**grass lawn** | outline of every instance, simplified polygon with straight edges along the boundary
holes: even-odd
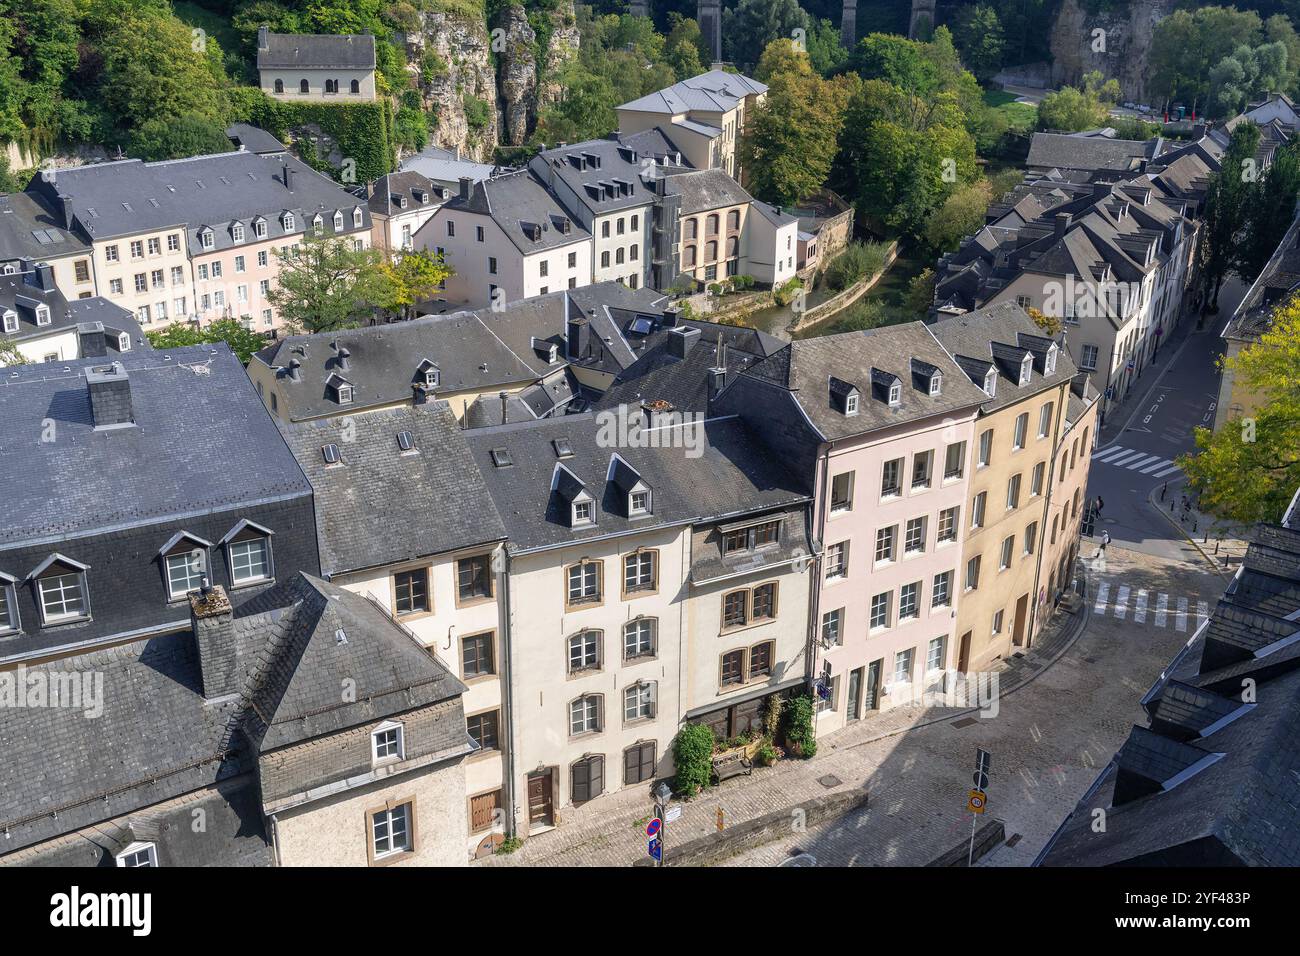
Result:
[[[1037,118],[1037,108],[1032,104],[1016,102],[1016,94],[1001,90],[985,90],[983,99],[986,104],[1006,116],[1012,129],[1025,131],[1033,128]]]

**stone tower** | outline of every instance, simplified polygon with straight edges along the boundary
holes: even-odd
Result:
[[[843,7],[841,25],[841,42],[846,50],[852,51],[856,43],[856,12],[857,0],[843,0]]]
[[[721,0],[698,0],[697,18],[707,49],[711,51],[714,63],[722,60],[721,26],[722,16],[722,9]]]

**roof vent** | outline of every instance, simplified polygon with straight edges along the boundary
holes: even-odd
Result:
[[[570,440],[566,437],[553,439],[552,443],[556,456],[561,459],[573,457],[573,452]]]
[[[513,461],[509,451],[505,448],[495,448],[490,450],[490,455],[495,467],[502,468],[513,466]]]
[[[414,441],[412,431],[404,430],[397,434],[397,441],[401,452],[406,453],[414,450]]]

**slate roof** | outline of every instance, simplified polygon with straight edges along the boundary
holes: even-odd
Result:
[[[640,98],[620,105],[618,109],[623,110],[669,114],[679,114],[693,111],[724,112],[731,110],[746,96],[764,94],[769,87],[753,79],[742,75],[719,70],[711,70]]]
[[[25,259],[36,261],[89,253],[90,245],[73,230],[66,228],[61,211],[54,208],[46,198],[32,192],[0,193],[0,262]]]
[[[1020,386],[1018,368],[1013,376],[1003,364],[996,363],[1000,373],[994,397],[984,400],[984,412],[989,413],[1022,400],[1027,396],[1055,387],[1072,379],[1078,370],[1063,349],[1057,345],[1054,374],[1046,375],[1043,357],[1046,348],[1053,344],[1023,309],[1013,303],[1002,303],[985,309],[941,320],[929,326],[932,335],[960,362],[963,357],[992,362],[999,346],[1006,345],[1030,350],[1034,357],[1029,384]],[[982,385],[983,373],[972,377],[972,384]]]
[[[6,333],[0,323],[0,337],[19,341],[41,337],[79,326],[87,326],[90,332],[98,322],[100,332],[105,333],[105,347],[110,354],[119,352],[118,335],[125,332],[130,338],[132,348],[151,349],[132,313],[99,296],[83,299],[68,299],[56,288],[45,290],[35,285],[35,272],[22,272],[0,276],[0,315],[10,309],[18,319],[18,332]],[[35,303],[47,305],[50,311],[50,323],[45,325],[36,324]]]
[[[781,519],[781,524],[776,545],[724,555],[722,528],[728,526],[727,522],[697,528],[692,540],[690,578],[692,583],[697,585],[736,575],[749,574],[784,564],[796,558],[813,553],[813,545],[808,534],[807,507],[790,507],[779,511],[769,512],[762,517]]]
[[[753,198],[730,176],[722,169],[710,169],[676,173],[666,177],[665,190],[667,194],[680,196],[680,215],[686,216],[727,206],[739,205],[751,202]]]
[[[249,152],[260,154],[273,154],[286,152],[287,147],[273,135],[260,127],[245,123],[235,123],[226,129],[226,134],[236,146]]]
[[[1300,288],[1300,205],[1297,205],[1296,215],[1264,268],[1249,289],[1222,334],[1224,338],[1246,343],[1254,343],[1272,327],[1273,313]]]
[[[1300,585],[1300,535],[1278,525],[1260,526],[1244,563],[1251,566],[1251,552],[1265,546],[1290,553],[1297,563],[1271,585],[1262,588],[1259,577],[1275,577],[1255,569],[1239,575],[1207,621],[1143,700],[1151,726],[1136,726],[1122,748],[1045,849],[1038,862],[1047,866],[1194,865],[1300,866],[1300,807],[1293,795],[1300,774],[1300,750],[1294,746],[1300,730],[1300,641],[1292,641],[1262,654],[1261,649],[1277,632],[1258,611],[1256,600],[1275,601],[1278,594]],[[1228,628],[1241,652],[1230,664],[1214,648]],[[1093,824],[1095,809],[1106,810],[1106,830],[1096,833]],[[1243,699],[1241,690],[1248,679],[1257,689],[1250,699]],[[1272,607],[1274,615],[1290,605],[1289,601]]]
[[[677,441],[679,447],[635,448],[607,443],[610,436],[601,434],[602,417],[589,413],[519,425],[506,425],[468,431],[464,436],[509,534],[508,548],[513,551],[528,551],[595,538],[741,514],[807,501],[796,480],[769,455],[738,418],[712,419],[699,428],[701,456],[691,458],[682,446],[680,431],[661,432],[661,445]],[[652,516],[627,518],[622,496],[609,476],[615,454],[631,466],[652,491]],[[557,464],[573,475],[596,500],[597,525],[572,529],[567,505],[553,489]],[[514,464],[506,467],[495,466],[491,451],[506,448]],[[573,456],[560,459],[552,441],[567,438]]]
[[[368,34],[356,35],[352,34],[332,35],[267,33],[265,37],[267,47],[257,51],[257,69],[292,68],[316,68],[375,69],[375,38]]]
[[[128,375],[135,426],[94,430],[86,378],[88,370],[105,363],[103,358],[16,367],[0,375],[0,483],[6,490],[0,502],[0,547],[59,538],[113,526],[153,523],[220,508],[307,495],[311,489],[234,355],[224,343],[156,351],[132,351],[115,356]],[[54,423],[56,441],[37,441],[47,419]]]
[[[92,718],[74,707],[0,708],[0,742],[11,778],[0,792],[0,829],[8,833],[3,849],[10,852],[96,823],[135,813],[254,769],[257,754],[458,696],[466,689],[437,659],[367,599],[302,573],[254,599],[259,609],[242,609],[231,631],[244,690],[207,701],[203,695],[199,655],[193,635],[187,631],[29,667],[28,672],[100,675],[102,713]],[[356,682],[354,702],[341,701],[339,689],[344,678]]]
[[[818,432],[828,440],[851,437],[880,428],[975,408],[988,398],[983,391],[975,386],[923,323],[915,322],[859,332],[851,332],[798,340],[751,367],[743,374],[789,389]],[[892,373],[903,381],[901,404],[893,408],[871,396],[872,368]],[[846,416],[831,404],[829,381],[833,377],[856,386],[862,395],[858,415]],[[911,359],[920,359],[940,369],[943,374],[942,391],[934,397],[911,380]]]
[[[313,487],[322,572],[329,576],[405,561],[503,539],[506,534],[471,458],[459,425],[445,401],[377,410],[358,415],[289,424],[284,429],[287,440]],[[321,449],[335,443],[342,459],[335,466],[326,463]],[[403,431],[411,432],[414,450],[403,453],[396,436]]]
[[[1035,132],[1032,137],[1025,166],[1032,168],[1080,169],[1093,171],[1138,172],[1140,160],[1154,158],[1161,141],[1157,138],[1142,141],[1122,140],[1099,136],[1042,132]]]
[[[95,241],[175,227],[185,227],[190,255],[213,251],[203,249],[197,237],[204,226],[213,230],[215,251],[238,245],[231,236],[235,222],[245,225],[245,242],[256,241],[251,224],[259,216],[266,220],[268,240],[302,235],[315,215],[322,215],[325,236],[335,235],[332,218],[336,210],[344,213],[343,233],[354,232],[352,210],[362,208],[362,229],[370,229],[370,219],[364,203],[293,156],[236,151],[151,163],[131,159],[61,170],[49,180],[38,176],[28,188],[45,196],[53,209],[62,209],[66,199],[76,228]],[[286,211],[294,214],[294,229],[286,231],[281,218]],[[285,187],[285,169],[292,169],[292,188]]]
[[[458,190],[459,178],[465,177],[478,181],[512,170],[487,164],[461,159],[458,153],[432,145],[416,154],[401,160],[400,170],[416,172],[454,191]]]
[[[447,213],[462,211],[491,217],[523,255],[527,255],[589,240],[592,236],[529,170],[504,174],[474,183],[468,200],[455,193],[442,207]],[[568,221],[569,233],[562,232],[562,224]],[[535,226],[540,230],[535,239],[530,232]]]
[[[401,172],[386,174],[373,183],[368,202],[370,212],[391,216],[421,208],[434,209],[446,198],[443,187],[418,171],[407,170]],[[400,203],[404,197],[408,204],[404,210]],[[427,195],[427,201],[421,201],[421,194]]]
[[[572,190],[578,201],[594,215],[599,215],[653,204],[656,198],[653,189],[641,181],[643,155],[633,147],[617,140],[608,138],[585,141],[542,151],[530,162],[530,167],[543,182],[551,183],[558,178]]]

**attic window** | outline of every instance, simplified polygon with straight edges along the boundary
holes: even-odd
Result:
[[[1023,386],[1029,383],[1031,377],[1032,367],[1032,357],[1027,354],[1022,361],[1018,385]]]
[[[648,490],[637,490],[630,493],[628,497],[628,507],[629,515],[633,516],[646,515],[651,513],[651,492]]]
[[[414,441],[412,432],[405,430],[397,433],[397,441],[401,452],[406,453],[414,451]]]
[[[41,304],[36,307],[35,313],[37,326],[43,326],[51,324],[51,313],[48,305]]]
[[[353,224],[354,228],[361,228],[363,221],[363,214],[360,206],[354,208],[353,213]]]
[[[845,416],[855,416],[858,412],[858,395],[851,394],[846,397],[845,406]]]
[[[343,215],[341,212],[336,210],[333,216],[333,227],[335,232],[343,231],[344,223]]]
[[[291,232],[295,230],[296,222],[293,213],[285,212],[282,218],[283,227],[286,232]]]
[[[434,366],[430,365],[423,369],[423,381],[425,386],[430,388],[438,386],[440,381],[440,376],[439,369]]]
[[[490,450],[490,455],[495,467],[502,468],[513,466],[513,461],[509,451],[505,448],[495,448]]]
[[[322,446],[322,453],[324,461],[328,465],[335,465],[340,463],[341,459],[340,451],[338,445],[334,443],[330,443]]]
[[[118,348],[120,352],[130,351],[131,347],[131,341],[128,333],[123,332],[118,335]]]
[[[567,438],[557,438],[552,441],[552,443],[556,456],[561,459],[572,457],[574,453],[573,452],[570,440]]]
[[[241,243],[245,240],[245,231],[244,226],[240,223],[235,223],[232,227],[232,238],[234,242]]]
[[[1054,374],[1056,366],[1057,351],[1054,345],[1048,349],[1045,358],[1045,373],[1048,375]]]
[[[209,250],[214,249],[214,234],[209,230],[206,229],[200,232],[199,237],[202,248]]]
[[[404,754],[404,743],[403,724],[392,721],[384,721],[372,733],[372,757],[375,764],[401,760]]]
[[[937,372],[931,376],[929,384],[929,394],[932,396],[940,396],[942,387],[942,374]]]
[[[900,382],[894,381],[890,386],[888,396],[888,402],[890,406],[896,406],[901,404],[901,396],[902,388]]]
[[[995,396],[996,386],[996,370],[990,369],[985,375],[983,387],[984,392],[990,397]]]
[[[342,384],[337,387],[337,400],[339,404],[350,404],[353,400],[353,386],[349,384]]]
[[[16,312],[10,310],[6,310],[3,315],[3,329],[5,333],[15,333],[18,329],[18,318]]]
[[[572,516],[571,525],[574,527],[589,525],[594,523],[594,504],[591,500],[585,499],[574,501],[572,507]]]
[[[158,867],[155,843],[138,841],[130,844],[120,853],[115,856],[117,867]]]

